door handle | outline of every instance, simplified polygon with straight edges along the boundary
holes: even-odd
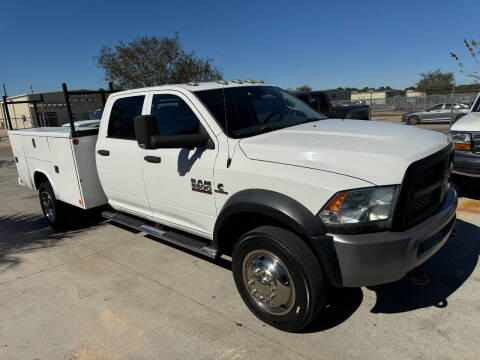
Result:
[[[156,156],[146,156],[145,155],[144,160],[151,163],[159,163],[161,162],[161,158]]]
[[[110,152],[107,150],[98,150],[97,153],[102,156],[109,156]]]

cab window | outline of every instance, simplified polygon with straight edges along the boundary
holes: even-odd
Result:
[[[130,140],[135,139],[134,122],[135,117],[142,114],[142,110],[145,96],[134,96],[130,97],[126,97],[118,99],[113,104],[110,115],[107,136],[111,137]]]
[[[198,119],[186,102],[176,95],[164,94],[158,94],[153,96],[151,114],[157,118],[159,134],[161,136],[167,136],[189,134],[197,134],[200,130],[200,123]]]
[[[443,104],[438,104],[433,106],[429,109],[432,110],[441,110],[443,106]]]

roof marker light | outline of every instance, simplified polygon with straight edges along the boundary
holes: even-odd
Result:
[[[257,83],[259,83],[263,84],[264,82],[264,80],[256,80]]]
[[[227,85],[228,83],[228,81],[221,79],[223,80],[219,80],[216,82],[223,85]]]
[[[198,86],[199,85],[198,82],[192,81],[188,83],[187,84],[187,85],[192,86]]]
[[[233,80],[232,81],[232,82],[238,84],[242,84],[242,81],[239,79],[235,79]]]
[[[251,79],[244,80],[245,83],[250,83],[251,84],[255,83],[255,81]]]

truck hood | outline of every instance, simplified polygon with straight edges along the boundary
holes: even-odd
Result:
[[[448,138],[441,133],[420,129],[412,126],[400,125],[371,121],[328,119],[282,129],[240,140],[239,145],[248,158],[257,160],[310,168],[337,173],[361,179],[376,185],[400,184],[407,168],[411,163],[428,156],[446,147],[449,143]]]
[[[466,115],[462,117],[458,120],[451,126],[451,130],[457,131],[480,132],[480,112],[471,112]]]

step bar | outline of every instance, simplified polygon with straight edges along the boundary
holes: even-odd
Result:
[[[144,222],[138,218],[121,213],[109,211],[105,211],[100,215],[109,220],[123,225],[139,231],[145,232],[164,241],[208,257],[214,259],[216,259],[218,255],[218,250],[208,246],[204,243],[194,238],[189,237],[183,234],[170,230],[157,228]]]

